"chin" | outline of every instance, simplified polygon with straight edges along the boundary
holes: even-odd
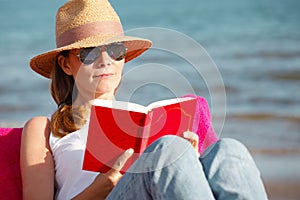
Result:
[[[114,94],[115,88],[111,88],[109,89],[99,89],[94,92],[96,96],[113,96]]]

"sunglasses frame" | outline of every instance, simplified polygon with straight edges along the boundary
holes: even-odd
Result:
[[[95,47],[83,48],[79,50],[81,51],[77,54],[72,54],[76,56],[77,56],[81,63],[87,65],[94,63],[99,57],[102,51],[105,50],[109,56],[109,57],[115,61],[120,61],[125,58],[127,50],[127,49],[124,43],[122,42],[115,42],[117,43],[112,43],[105,45]],[[114,45],[119,45],[119,47],[124,47],[124,52],[120,51],[121,54],[117,57],[115,57],[114,53],[111,49],[111,47]],[[97,50],[98,48],[96,57],[92,60],[90,61],[86,61],[86,58],[93,50],[94,52],[96,48]],[[84,56],[82,55],[84,50],[85,51],[88,49],[92,49]]]

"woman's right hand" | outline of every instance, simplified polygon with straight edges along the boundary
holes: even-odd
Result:
[[[73,199],[73,200],[88,199],[104,199],[108,196],[111,191],[122,177],[122,175],[120,171],[126,162],[133,154],[133,149],[128,149],[120,156],[113,166],[111,170],[110,170],[106,173],[100,173],[95,179],[91,185]]]

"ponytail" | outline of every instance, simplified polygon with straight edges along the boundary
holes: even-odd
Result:
[[[73,76],[66,74],[59,65],[56,58],[56,63],[54,68],[51,73],[51,78],[52,80],[50,88],[51,94],[55,102],[59,105],[57,110],[54,113],[51,118],[51,122],[50,126],[53,134],[58,137],[62,137],[81,128],[86,122],[86,117],[87,113],[85,108],[83,106],[74,108],[72,105],[73,99],[77,98],[77,89],[74,83],[75,83]],[[70,51],[62,51],[61,55],[68,57]]]
[[[86,110],[83,106],[76,108],[76,109],[69,105],[63,104],[65,105],[60,106],[56,112],[52,115],[51,122],[51,130],[54,135],[58,137],[63,137],[69,134],[70,133],[75,131],[81,128],[86,122],[84,115],[86,111]]]

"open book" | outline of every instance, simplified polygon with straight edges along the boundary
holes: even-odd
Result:
[[[161,137],[167,135],[175,135],[182,136],[183,132],[192,130],[195,112],[197,103],[197,99],[192,97],[183,97],[155,102],[147,106],[144,106],[133,103],[117,101],[99,100],[95,100],[92,105],[90,117],[90,121],[83,166],[83,170],[101,172],[105,173],[112,167],[118,157],[126,150],[130,148],[134,148],[134,154],[126,163],[120,172],[125,172],[152,142]]]

